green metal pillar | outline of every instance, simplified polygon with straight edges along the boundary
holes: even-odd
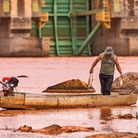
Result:
[[[41,28],[38,28],[38,33],[40,39],[42,36]]]
[[[73,10],[74,9],[73,6],[73,0],[70,0],[70,16],[71,14],[70,19],[70,28],[71,34],[72,48],[72,54],[75,55],[75,47],[76,33],[76,29],[75,24],[76,20],[76,16],[72,16]]]
[[[81,46],[87,36],[89,35],[90,31],[90,25],[89,20],[90,20],[89,16],[86,17],[86,15],[91,15],[92,12],[93,14],[93,11],[89,12],[89,1],[83,0],[43,0],[46,4],[44,8],[42,5],[41,12],[48,12],[49,14],[49,20],[41,29],[37,29],[36,25],[38,25],[34,22],[32,22],[32,26],[31,35],[33,37],[50,37],[50,56],[73,56],[77,55],[78,50]],[[91,55],[89,45],[84,51],[82,54],[83,56],[87,56]]]
[[[89,35],[90,27],[89,28],[90,20],[90,16],[86,16],[86,31],[87,37]],[[91,47],[89,43],[88,48],[88,54],[89,56],[92,55],[91,51]],[[89,3],[86,3],[87,10],[89,10]]]
[[[58,26],[57,21],[57,0],[54,0],[54,25],[55,33],[55,37],[56,51],[58,57],[59,55],[59,50],[58,37],[58,29],[57,24]]]
[[[93,35],[94,37],[96,33],[99,29],[101,25],[101,23],[97,23],[97,24],[88,36],[83,43],[79,49],[78,53],[77,54],[79,57],[81,55],[83,51],[88,45],[93,37]]]

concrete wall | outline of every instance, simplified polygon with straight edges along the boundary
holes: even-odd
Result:
[[[137,37],[133,37],[133,36],[129,38],[130,51],[129,49],[130,52],[130,55],[138,56],[138,35]]]
[[[11,55],[18,56],[22,56],[26,55],[27,56],[31,55],[32,56],[36,55],[40,56],[41,54],[41,46],[40,48],[41,44],[40,46],[41,43],[39,39],[33,38],[11,38],[10,41],[10,51]]]
[[[49,56],[50,54],[49,55],[50,47],[50,38],[44,37],[46,38],[0,38],[0,56],[13,56],[22,57],[22,56],[24,57],[29,56],[29,57],[36,56],[34,57],[41,56]]]
[[[49,56],[49,45],[50,41],[49,43],[50,39],[48,38],[11,38],[10,41],[10,55],[13,56]]]
[[[0,56],[9,56],[10,52],[9,53],[10,50],[10,46],[9,48],[10,43],[10,39],[4,38],[0,38]]]
[[[12,0],[11,5],[11,17],[17,17],[18,15],[17,10],[18,12],[18,7],[15,5],[17,5],[17,1],[19,0]]]
[[[121,19],[120,21],[117,17],[117,19],[112,19],[111,26],[112,26],[111,29],[106,29],[103,27],[101,27],[97,34],[96,33],[94,40],[93,38],[92,49],[92,55],[98,55],[102,52],[104,51],[107,46],[112,46],[115,52],[115,54],[122,56],[126,56],[129,55],[129,39],[127,38],[121,38],[120,35],[120,29],[121,23],[120,25]],[[93,22],[94,24],[94,21]]]
[[[41,41],[42,51],[42,56],[50,56],[50,38],[46,37],[44,37],[40,40],[43,40]]]
[[[137,47],[138,41],[138,25],[137,10],[138,6],[137,4],[137,0],[120,0],[118,1],[112,0],[110,1],[111,3],[111,29],[106,29],[103,27],[101,27],[101,28],[95,36],[92,43],[92,55],[99,55],[99,53],[103,52],[107,46],[112,46],[116,54],[122,56],[137,56],[138,54],[138,45]],[[95,19],[96,21],[95,16],[92,16],[92,24],[93,28],[96,23]],[[119,9],[117,12],[115,9],[115,8]],[[92,4],[94,4],[94,1],[92,0]],[[115,3],[118,2],[118,3],[116,6]],[[114,7],[117,6],[118,4],[118,7]]]
[[[32,22],[32,16],[33,16],[32,9],[32,0],[11,0],[11,4],[10,7],[11,11],[9,13],[10,16],[7,17],[4,12],[3,14],[1,9],[0,12],[1,18],[0,22],[0,56],[49,56],[50,46],[50,38],[46,37],[42,38],[30,37],[30,33]],[[33,17],[35,19],[37,16],[37,20],[40,16],[41,10],[40,4],[40,0],[38,0],[39,4],[39,11],[35,13],[35,17]],[[3,5],[1,0],[0,1],[0,6],[2,10],[3,6]],[[20,8],[22,9],[17,9]]]
[[[0,38],[8,38],[10,35],[10,19],[8,18],[6,19],[1,19],[0,22]]]
[[[32,15],[32,10],[31,5],[32,7],[32,0],[24,0],[24,16],[27,17],[31,17]],[[18,8],[20,8],[16,5],[18,5],[18,0],[12,0],[11,3],[11,17],[16,18],[14,17],[18,17]]]
[[[25,1],[25,17],[29,17],[27,18],[32,17],[32,0],[29,0]]]

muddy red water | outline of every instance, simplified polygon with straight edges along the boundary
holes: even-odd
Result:
[[[138,132],[138,121],[136,118],[129,120],[120,119],[108,120],[105,124],[104,116],[115,115],[121,114],[130,113],[136,116],[138,108],[138,104],[128,107],[99,108],[85,109],[52,110],[36,111],[3,111],[1,108],[0,115],[0,128],[7,128],[16,129],[21,126],[26,125],[31,126],[35,129],[42,128],[53,124],[57,124],[62,126],[69,125],[93,127],[95,128],[95,132],[80,132],[68,134],[62,134],[55,136],[50,136],[46,135],[29,133],[13,132],[10,130],[0,130],[0,137],[5,138],[33,138],[31,137],[38,138],[66,138],[64,137],[71,138],[84,138],[87,136],[98,133],[107,133],[115,131],[124,132],[134,132],[134,133]],[[36,93],[40,93],[47,88],[47,87],[58,83],[64,81],[71,79],[79,79],[88,82],[89,70],[93,61],[96,57],[84,57],[76,58],[71,57],[69,58],[0,58],[0,79],[5,76],[16,76],[25,75],[29,77],[25,77],[19,78],[19,86],[16,91]],[[123,73],[130,72],[137,72],[138,66],[138,57],[119,57],[119,61],[123,71]],[[97,93],[100,93],[100,87],[98,75],[99,74],[100,62],[95,68],[94,73],[94,77],[93,86],[96,90]],[[119,72],[115,71],[115,78],[119,76]],[[102,111],[106,109],[106,113]]]

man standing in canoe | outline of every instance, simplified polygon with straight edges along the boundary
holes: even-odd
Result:
[[[112,83],[113,83],[113,80],[115,67],[116,64],[116,67],[120,74],[120,77],[123,78],[123,74],[120,66],[118,60],[117,56],[115,55],[113,50],[112,47],[107,47],[104,52],[99,55],[95,60],[92,65],[91,69],[90,70],[90,74],[93,73],[94,69],[94,68],[101,59],[101,65],[99,77],[101,86],[101,91],[103,95],[110,95],[110,91]]]

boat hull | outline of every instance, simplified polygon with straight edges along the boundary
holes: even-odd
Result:
[[[40,94],[22,93],[14,93],[14,96],[9,96],[5,97],[1,92],[0,97],[0,107],[4,108],[19,109],[42,109],[61,108],[82,108],[87,107],[85,108],[92,107],[111,106],[126,106],[131,105],[136,103],[137,99],[137,95],[132,94],[128,95],[111,95],[105,96],[98,94],[44,94],[46,95]]]

